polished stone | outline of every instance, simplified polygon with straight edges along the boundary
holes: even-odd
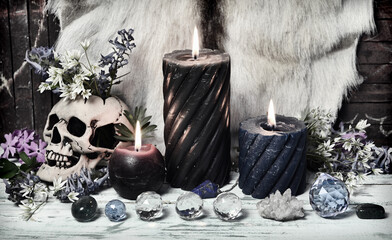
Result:
[[[162,199],[160,195],[153,191],[148,191],[143,193],[141,193],[138,197],[137,196],[135,209],[141,220],[148,221],[154,220],[162,216],[163,210],[163,206]]]
[[[225,193],[222,193],[214,200],[213,205],[214,211],[217,216],[222,220],[227,221],[233,220],[239,217],[242,210],[242,203],[239,197],[233,193],[227,192],[223,192]]]
[[[356,213],[359,218],[364,219],[380,219],[385,218],[385,210],[382,206],[374,204],[368,203],[364,204],[361,204],[357,206],[357,208]]]
[[[126,212],[126,208],[125,204],[121,201],[117,199],[115,199],[108,202],[105,207],[105,214],[108,218],[110,221],[117,222],[124,220],[127,216]]]
[[[77,220],[82,222],[89,221],[93,220],[96,214],[97,210],[97,203],[95,199],[93,197],[89,196],[83,196],[73,203],[71,209],[73,217]]]
[[[197,218],[202,215],[203,210],[202,209],[203,205],[203,201],[199,195],[195,193],[191,192],[186,192],[181,195],[178,198],[176,202],[176,211],[178,215],[182,218],[186,220],[192,220]]]

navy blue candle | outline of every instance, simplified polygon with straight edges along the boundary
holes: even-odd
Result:
[[[293,195],[297,195],[303,193],[305,189],[306,160],[305,156],[306,150],[306,138],[307,132],[305,124],[297,119],[292,117],[287,117],[280,115],[276,115],[276,125],[271,125],[268,123],[267,116],[263,116],[249,119],[240,123],[239,136],[239,145],[240,149],[239,162],[239,169],[240,173],[239,186],[242,190],[244,194],[252,195],[252,197],[261,199],[278,190],[282,193],[290,187]]]

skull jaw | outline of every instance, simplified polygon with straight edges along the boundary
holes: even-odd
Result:
[[[49,166],[46,162],[42,164],[37,173],[37,175],[41,180],[49,182],[54,182],[52,181],[59,179],[61,176],[62,180],[66,180],[68,176],[69,177],[75,173],[80,176],[80,170],[84,167],[88,168],[89,169],[95,168],[98,162],[102,159],[102,155],[101,155],[96,159],[92,160],[87,158],[85,155],[81,155],[80,159],[76,165],[67,169],[61,168],[54,166]]]

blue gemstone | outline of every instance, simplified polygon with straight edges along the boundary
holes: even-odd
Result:
[[[127,217],[125,204],[121,201],[116,199],[108,202],[105,207],[105,214],[109,219],[111,221],[116,222],[124,220]]]
[[[213,183],[209,180],[207,180],[205,181],[192,190],[191,191],[199,195],[202,199],[211,198],[215,198],[218,194],[218,185],[214,183]]]
[[[346,211],[348,207],[349,203],[349,192],[346,186],[343,182],[338,179],[331,176],[325,173],[321,173],[317,179],[312,186],[309,193],[310,203],[312,207],[316,212],[319,216],[326,218],[330,217],[334,217]]]

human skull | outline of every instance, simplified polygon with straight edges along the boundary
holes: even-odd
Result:
[[[100,160],[109,158],[113,152],[116,144],[114,124],[121,123],[132,130],[132,127],[122,112],[128,109],[126,105],[116,97],[110,97],[104,100],[97,96],[90,96],[87,101],[81,98],[74,100],[60,100],[52,109],[48,116],[43,135],[45,140],[48,144],[46,151],[46,160],[37,173],[40,178],[45,181],[53,181],[59,178],[65,179],[72,174],[76,173],[78,174],[83,167],[90,169],[95,167]]]

